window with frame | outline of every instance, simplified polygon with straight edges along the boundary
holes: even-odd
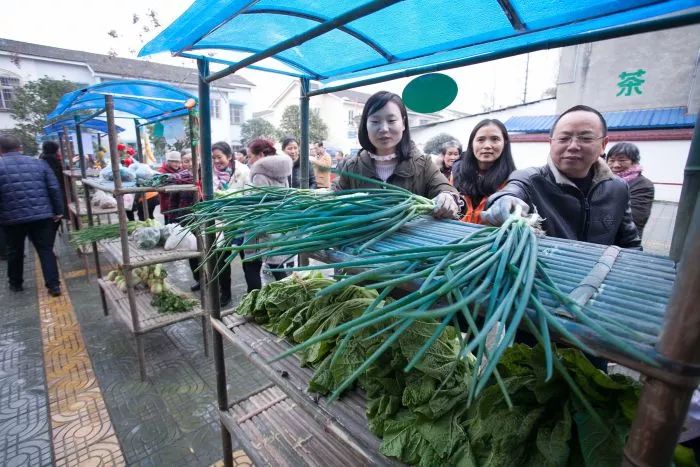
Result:
[[[244,121],[243,105],[237,104],[229,104],[230,116],[230,125],[241,125]]]
[[[211,118],[216,119],[221,119],[221,100],[219,99],[211,99],[210,108],[211,106]]]
[[[6,76],[0,76],[0,110],[9,110],[14,99],[16,88],[20,86],[20,80],[17,78]]]

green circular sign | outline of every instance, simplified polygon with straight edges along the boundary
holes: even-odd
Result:
[[[432,73],[417,77],[407,84],[403,91],[402,96],[404,103],[406,107],[416,112],[423,113],[430,113],[439,111],[445,108],[451,104],[457,96],[458,88],[457,84],[453,78],[444,74],[436,73]]]

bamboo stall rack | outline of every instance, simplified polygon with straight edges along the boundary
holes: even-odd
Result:
[[[149,192],[161,192],[198,191],[197,185],[199,181],[197,153],[194,143],[194,116],[189,104],[197,102],[192,95],[176,88],[162,83],[146,81],[110,81],[69,93],[63,96],[49,118],[56,119],[83,109],[95,110],[90,119],[104,113],[106,118],[113,182],[100,179],[87,179],[82,141],[78,138],[82,183],[87,187],[111,193],[116,197],[120,236],[117,241],[104,241],[101,246],[123,272],[126,284],[126,293],[119,290],[114,283],[102,279],[102,270],[96,242],[92,242],[93,252],[104,314],[108,315],[108,303],[112,305],[117,317],[124,322],[135,338],[141,379],[147,379],[143,334],[184,320],[199,318],[202,324],[202,335],[205,354],[208,355],[207,319],[202,306],[197,305],[190,311],[172,314],[161,314],[151,303],[152,294],[135,290],[133,270],[139,267],[192,258],[201,258],[202,252],[201,246],[195,251],[166,251],[162,246],[147,250],[139,248],[129,237],[125,207],[124,195]],[[167,185],[156,187],[141,187],[132,182],[122,181],[117,144],[117,127],[115,123],[115,110],[124,112],[133,116],[137,137],[144,125],[175,117],[187,117],[190,128],[190,140],[192,144],[194,184]],[[93,225],[93,212],[86,189],[86,205],[89,226]],[[143,161],[143,151],[139,138],[137,158]],[[76,130],[80,135],[81,117],[75,116]],[[144,197],[143,206],[144,217],[148,212]],[[173,284],[169,284],[170,289],[174,288]]]

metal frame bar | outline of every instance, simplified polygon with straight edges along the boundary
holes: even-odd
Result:
[[[295,69],[297,69],[306,73],[314,79],[320,79],[323,77],[312,70],[300,64],[291,61],[291,60],[280,57],[272,57],[272,58],[289,66]],[[259,50],[245,47],[227,46],[220,46],[215,48],[218,50],[236,51],[245,52],[249,52],[253,54],[262,53]],[[189,50],[205,50],[210,49],[213,47],[203,46],[194,46]],[[235,63],[229,67],[236,67]]]
[[[211,153],[210,85],[207,79],[209,75],[209,63],[204,60],[198,60],[199,82],[198,90],[199,94],[201,171],[203,195],[204,200],[213,199],[214,192],[213,181],[213,173]],[[228,398],[223,343],[223,336],[217,332],[212,332],[212,349],[216,372],[216,382],[218,406],[220,413],[228,411]],[[203,278],[206,292],[206,303],[212,323],[221,319],[220,292],[216,275],[216,258],[210,257],[206,260],[204,272],[200,276],[200,282]],[[231,434],[224,423],[220,420],[223,454],[223,462],[225,467],[233,467],[232,444]],[[209,252],[216,240],[214,233],[207,233],[204,237],[205,252]]]
[[[394,4],[402,0],[374,0],[362,6],[349,11],[331,20],[325,22],[304,33],[293,37],[265,50],[248,57],[237,64],[215,73],[209,75],[205,78],[208,83],[229,75],[249,65],[305,42],[346,24],[354,20],[378,11]]]
[[[335,29],[350,35],[355,38],[364,43],[374,50],[385,59],[389,62],[394,62],[395,56],[390,53],[370,38],[346,26],[342,26]],[[245,11],[241,14],[254,14],[258,13],[277,14],[297,17],[323,23],[327,19],[322,17],[299,12],[295,12],[277,8],[257,8],[251,11]],[[501,1],[508,1],[506,0],[498,0]]]
[[[179,53],[178,56],[191,59],[198,60],[202,60],[206,61],[210,63],[215,63],[230,66],[234,64],[234,62],[229,61],[212,57],[207,57],[199,55],[187,53]],[[300,78],[304,75],[300,73],[294,73],[289,71],[281,70],[276,70],[272,68],[255,65],[249,65],[248,68],[255,70],[262,71],[284,75],[296,78]]]
[[[79,163],[82,179],[87,178],[85,158],[80,125],[80,118],[75,115],[75,126],[79,157]],[[93,216],[92,205],[90,201],[89,190],[87,185],[83,185],[84,189],[84,197],[86,205],[88,228],[93,226]],[[97,278],[100,279],[102,276],[99,254],[97,247],[97,241],[91,242],[93,256],[94,258]],[[107,316],[106,298],[104,293],[100,287],[100,296],[103,306],[103,310]],[[77,195],[75,199],[76,205],[76,216],[80,218],[80,210]],[[89,278],[89,268],[86,268],[86,272]]]
[[[509,21],[515,30],[521,32],[527,29],[525,25],[520,18],[509,0],[497,0],[498,4],[504,12]]]

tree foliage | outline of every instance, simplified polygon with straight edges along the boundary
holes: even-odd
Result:
[[[274,125],[266,120],[261,118],[254,118],[247,121],[241,125],[241,141],[245,144],[256,138],[265,137],[275,140],[278,136],[278,132]]]
[[[442,145],[449,141],[459,140],[452,135],[445,133],[441,133],[429,139],[425,144],[423,150],[424,154],[440,154]]]
[[[279,129],[280,137],[291,136],[299,138],[301,133],[300,116],[300,110],[298,105],[289,105],[283,112]],[[328,128],[316,110],[310,112],[309,125],[309,138],[311,142],[318,141],[324,141],[328,135]]]
[[[66,93],[78,89],[80,85],[67,80],[56,80],[45,76],[37,80],[27,82],[22,86],[16,89],[10,112],[16,122],[14,133],[22,142],[25,154],[38,154],[38,147],[37,140],[43,133],[43,128],[46,123],[46,117],[56,106],[60,98]]]

